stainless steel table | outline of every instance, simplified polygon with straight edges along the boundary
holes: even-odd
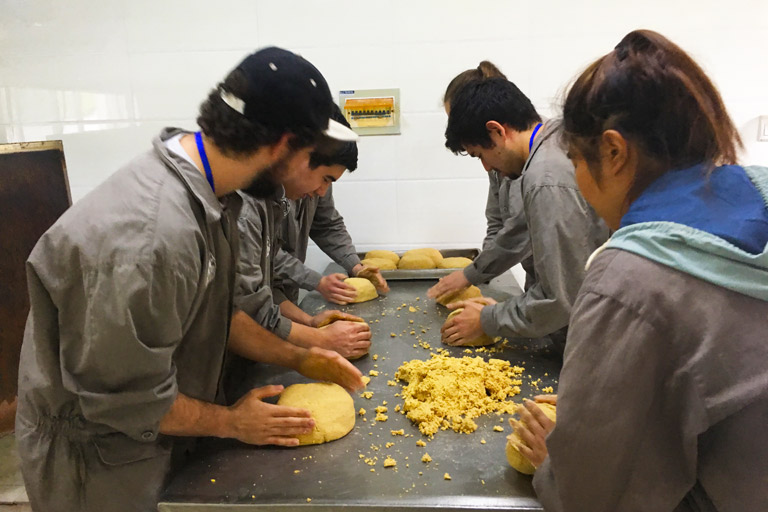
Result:
[[[372,321],[373,344],[369,355],[355,362],[365,375],[374,369],[380,372],[367,386],[374,396],[368,400],[355,392],[355,407],[367,409],[365,423],[359,415],[355,428],[345,437],[332,443],[294,448],[256,447],[230,440],[207,439],[192,459],[171,481],[159,506],[160,511],[220,511],[229,510],[320,511],[417,512],[444,509],[453,511],[542,510],[532,489],[531,477],[521,475],[507,465],[503,449],[510,430],[506,416],[491,415],[476,419],[479,427],[473,434],[459,434],[451,430],[439,431],[431,440],[421,435],[417,427],[393,409],[403,401],[394,395],[403,388],[388,385],[401,363],[414,359],[428,359],[431,351],[420,346],[411,330],[434,348],[443,347],[456,357],[465,356],[464,348],[446,347],[440,343],[440,328],[449,311],[426,298],[426,291],[435,281],[393,281],[388,296],[364,303],[340,308]],[[525,367],[522,390],[515,401],[538,394],[543,386],[556,386],[561,361],[545,340],[515,339],[501,353],[473,352],[486,358],[500,358]],[[291,384],[308,380],[294,372],[271,366],[254,364],[249,381],[243,383],[242,391],[266,384]],[[502,299],[521,292],[511,275],[507,273],[481,288],[486,296]],[[300,303],[304,310],[311,313],[333,307],[314,291]],[[388,421],[374,422],[375,408],[385,401],[388,408]],[[383,461],[389,455],[397,461],[396,468],[383,468]],[[420,461],[426,452],[434,459],[427,464]],[[378,458],[375,466],[369,466],[364,459]],[[405,436],[394,436],[390,431],[403,429]],[[538,391],[529,384],[539,378]],[[425,447],[416,446],[419,438],[427,442]],[[496,425],[504,427],[504,432],[492,431]],[[326,272],[339,271],[333,264]]]

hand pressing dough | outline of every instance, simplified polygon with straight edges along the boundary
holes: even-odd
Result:
[[[319,444],[332,441],[343,437],[353,429],[356,417],[353,400],[349,393],[340,386],[333,383],[311,383],[307,384],[294,384],[284,389],[277,403],[279,405],[307,409],[316,423],[311,433],[297,436],[301,445]]]
[[[397,270],[397,265],[391,259],[374,257],[370,258],[366,257],[365,259],[361,260],[362,265],[367,266],[375,267],[381,270]]]
[[[443,269],[463,268],[471,264],[472,260],[468,258],[464,257],[449,257],[443,259],[437,266],[438,268]]]
[[[374,250],[368,251],[365,255],[365,259],[380,258],[391,260],[396,266],[401,258],[395,253],[391,251],[385,250]]]
[[[421,254],[410,254],[406,253],[400,260],[398,264],[398,269],[409,270],[433,269],[437,267],[433,259],[428,256]]]
[[[444,306],[446,306],[451,303],[474,298],[481,297],[482,295],[481,291],[475,286],[473,285],[458,291],[448,293],[441,296],[436,299],[436,302]]]
[[[355,299],[351,303],[358,303],[372,300],[378,297],[378,294],[373,284],[368,279],[352,277],[344,280],[344,283],[350,285],[355,288],[357,295]]]
[[[505,450],[507,459],[510,465],[519,472],[525,474],[530,475],[535,472],[535,468],[530,462],[514,445],[514,443],[525,444],[520,437],[516,430],[506,438],[508,439]],[[556,406],[545,403],[536,403],[551,421],[556,422]],[[518,407],[524,407],[522,404]]]
[[[493,339],[486,334],[482,334],[482,335],[475,339],[471,340],[461,343],[461,346],[481,346],[490,345],[494,343]],[[453,318],[463,311],[463,308],[458,308],[449,314],[447,318],[445,323],[446,323]]]
[[[443,255],[436,249],[432,248],[422,248],[418,249],[413,249],[406,252],[403,256],[404,257],[411,255],[424,255],[429,257],[433,261],[436,267],[443,259]]]
[[[351,319],[337,314],[333,314],[327,318],[316,327],[319,329],[325,329],[331,324],[337,321],[347,321],[366,324],[368,323],[363,319]],[[363,357],[369,353],[367,352],[355,357],[347,357],[348,360],[352,361],[357,360]]]

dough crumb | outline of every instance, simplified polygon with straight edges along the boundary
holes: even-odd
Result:
[[[379,412],[375,418],[376,421],[383,422],[387,421],[388,417],[387,415],[380,413]]]
[[[377,413],[384,413],[388,412],[388,408],[385,406],[379,406],[375,409]]]
[[[370,377],[366,376],[362,376],[361,379],[365,385],[369,384],[371,380]]]
[[[447,473],[446,472],[443,476],[444,480],[451,480],[451,476]]]
[[[481,439],[480,443],[482,444],[486,444],[486,440],[485,439]]]
[[[361,393],[361,397],[368,399],[369,399],[373,396],[373,392],[371,391],[368,391]]]
[[[474,418],[493,412],[512,414],[516,408],[514,402],[506,400],[521,392],[515,381],[525,369],[499,359],[490,359],[486,362],[482,357],[455,357],[433,354],[428,361],[413,360],[400,366],[395,376],[398,380],[407,382],[401,394],[404,400],[403,409],[410,420],[417,424],[422,434],[432,436],[439,430],[452,429],[457,432],[466,433],[474,432],[477,428]]]
[[[378,354],[374,354],[373,353],[372,358],[375,362],[378,358],[379,357]]]
[[[370,370],[369,373],[370,376],[378,376],[379,374],[380,373],[376,370]]]
[[[404,429],[401,429],[397,430],[391,430],[391,434],[398,436],[396,435],[403,436],[404,434]]]
[[[358,412],[359,415],[362,416],[366,414],[366,410],[365,409],[361,407]]]
[[[423,440],[419,439],[418,441],[417,439],[416,445],[422,447],[426,446],[426,444]]]
[[[428,463],[432,461],[432,459],[427,452],[422,456],[421,461],[427,463]]]
[[[392,337],[396,337],[397,335],[393,332],[391,332],[390,335]]]
[[[502,432],[504,431],[503,427],[497,425],[493,427],[493,430],[497,432]]]
[[[390,467],[395,467],[396,465],[396,460],[388,456],[385,460],[383,464],[383,465],[385,468]]]
[[[550,394],[554,392],[554,390],[552,386],[550,386],[542,388],[542,392]]]

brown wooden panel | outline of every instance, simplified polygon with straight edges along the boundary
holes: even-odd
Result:
[[[29,307],[25,271],[26,259],[39,238],[71,204],[64,157],[61,141],[0,145],[0,239],[2,243],[2,253],[0,257],[0,359],[0,402],[16,395],[18,372],[19,354]]]

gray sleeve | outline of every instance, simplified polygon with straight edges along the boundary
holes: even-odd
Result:
[[[320,198],[312,223],[309,234],[311,239],[317,244],[319,248],[351,274],[352,270],[360,261],[344,222],[343,218],[335,208],[331,185],[324,197]]]
[[[488,234],[492,232],[492,221],[495,233],[489,241],[488,235],[483,244],[483,250],[470,265],[464,269],[464,275],[470,283],[476,285],[487,281],[501,274],[530,255],[531,245],[523,203],[519,179],[509,187],[509,196],[510,214],[499,230],[496,223],[501,219],[498,204],[498,188],[494,199],[497,218],[493,213],[488,213],[492,198],[490,189],[486,215],[488,222]]]
[[[689,372],[679,370],[678,356],[666,335],[633,310],[613,298],[592,292],[582,292],[574,308],[559,385],[556,427],[547,439],[549,456],[536,472],[533,483],[540,501],[548,512],[555,512],[588,508],[591,512],[611,512],[621,510],[674,510],[696,481],[699,434],[706,428],[706,411]]]
[[[107,425],[139,441],[144,440],[141,434],[151,430],[157,435],[160,421],[169,410],[177,395],[176,370],[173,355],[183,337],[184,323],[190,313],[198,285],[200,269],[180,269],[167,265],[131,262],[81,270],[80,279],[73,280],[56,300],[58,311],[60,368],[64,388],[76,395],[84,417],[89,421]],[[32,311],[36,310],[36,290],[44,290],[37,275],[31,269],[28,273]]]
[[[484,331],[492,336],[529,337],[536,338],[550,334],[568,325],[571,309],[583,279],[585,263],[593,250],[592,244],[593,218],[578,190],[567,186],[546,185],[534,187],[525,194],[526,213],[531,235],[531,244],[537,280],[525,293],[493,306],[482,308],[481,321]]]
[[[308,267],[297,258],[281,248],[278,251],[274,263],[274,267],[275,283],[289,281],[302,288],[309,291],[315,290],[320,282],[322,275]]]
[[[261,234],[262,224],[258,215],[241,215],[238,224],[240,235],[240,255],[237,268],[238,272],[236,285],[235,304],[237,308],[245,312],[261,325],[283,339],[287,339],[293,323],[281,315],[279,305],[275,303],[270,286],[265,283],[260,258],[263,248],[261,244]]]

